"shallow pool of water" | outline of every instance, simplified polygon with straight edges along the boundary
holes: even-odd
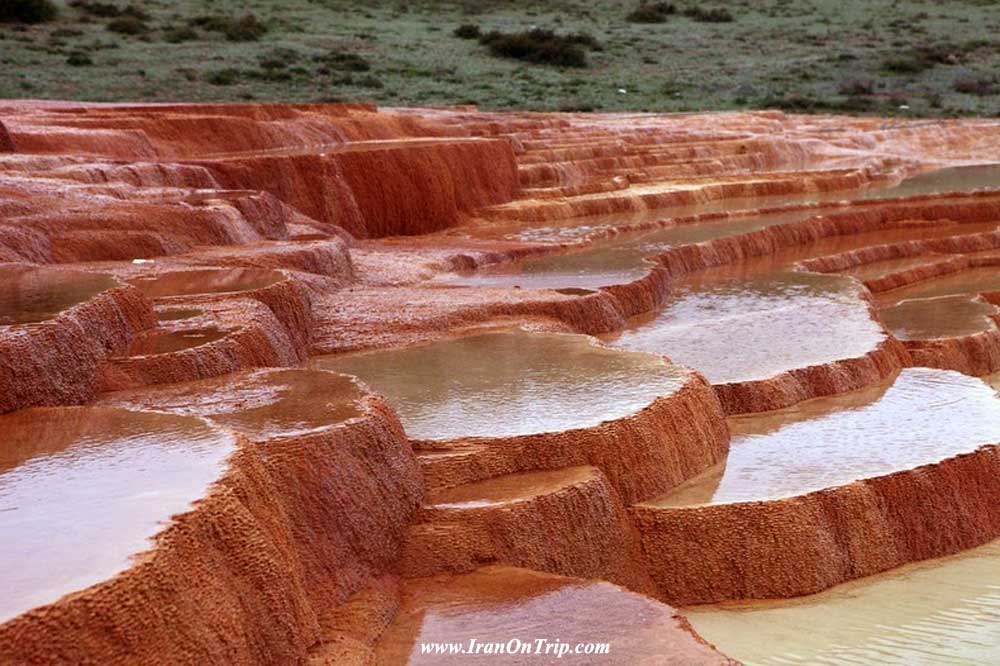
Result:
[[[360,403],[365,394],[352,377],[315,370],[293,368],[260,370],[204,380],[106,394],[102,399],[103,403],[134,409],[152,408],[181,414],[202,416],[257,439],[279,436],[298,435],[337,424],[362,415]]]
[[[421,439],[447,439],[468,436],[503,437],[587,427],[637,412],[661,395],[671,394],[683,384],[687,373],[652,355],[619,352],[598,346],[585,336],[527,332],[518,330],[473,336],[383,352],[313,358],[314,367],[355,375],[387,398],[401,418],[409,437]]]
[[[697,369],[713,383],[724,383],[768,378],[794,368],[861,356],[875,348],[886,336],[873,320],[856,284],[845,277],[786,271],[755,275],[700,274],[678,281],[663,309],[654,316],[638,320],[609,343],[614,347],[664,354],[677,363]]]
[[[972,269],[949,274],[930,280],[923,281],[897,289],[879,294],[878,301],[884,305],[889,305],[906,299],[923,298],[930,298],[953,295],[972,294],[1000,291],[1000,266],[992,266]]]
[[[5,325],[36,323],[51,319],[73,306],[86,301],[102,292],[120,285],[110,276],[86,272],[11,264],[0,266],[0,326]]]
[[[457,286],[543,288],[581,287],[592,288],[630,282],[643,276],[650,269],[645,260],[674,247],[757,230],[771,225],[796,221],[812,216],[815,212],[801,212],[790,214],[761,216],[696,224],[683,224],[603,242],[583,251],[532,258],[512,264],[500,265],[475,272],[443,275],[436,281]]]
[[[437,281],[456,286],[542,288],[578,287],[594,288],[633,281],[647,272],[648,266],[644,260],[674,247],[750,232],[776,225],[799,221],[824,213],[820,209],[753,216],[720,221],[678,225],[610,240],[583,251],[543,256],[466,273],[449,274],[439,277]],[[847,198],[876,200],[898,197],[980,189],[989,185],[1000,189],[1000,164],[971,167],[960,167],[919,175],[895,187],[866,189],[851,197],[820,193],[783,198],[768,205],[785,205],[800,202],[820,202]],[[565,221],[557,229],[535,228],[514,236],[519,240],[570,240],[583,237],[602,228],[685,214],[746,210],[753,201],[762,206],[762,201],[740,199],[723,201],[706,206],[632,215],[577,219],[577,227]],[[797,260],[895,241],[938,237],[992,230],[997,226],[992,224],[954,226],[950,228],[902,229],[827,239],[807,248],[798,248],[788,253],[788,260]],[[867,266],[849,272],[860,279],[869,279],[885,273],[885,266]],[[896,260],[898,269],[922,263],[927,260]],[[568,238],[569,229],[577,233]]]
[[[500,505],[532,498],[553,493],[570,486],[585,483],[595,478],[595,469],[586,465],[559,469],[511,474],[449,488],[429,492],[424,503],[438,509],[465,509]]]
[[[951,371],[922,368],[904,369],[890,385],[835,397],[812,400],[785,410],[729,419],[732,437],[728,459],[666,495],[649,502],[657,506],[676,507],[773,499],[793,496],[932,463],[986,444],[1000,442],[1000,396],[982,380]]]
[[[160,321],[177,321],[194,318],[204,314],[203,310],[195,308],[165,308],[157,311],[157,316]]]
[[[848,275],[863,281],[878,279],[902,271],[938,262],[947,258],[939,255],[905,257],[868,263],[839,272],[841,274]]]
[[[172,515],[187,510],[223,472],[224,460],[235,445],[232,437],[196,418],[166,414],[130,412],[112,407],[31,408],[0,416],[0,566],[0,621],[101,581],[128,567],[132,556],[151,547],[150,538],[166,526]]]
[[[782,249],[770,255],[749,259],[743,263],[748,266],[760,265],[785,266],[798,262],[825,256],[854,251],[864,248],[887,244],[965,236],[995,232],[998,228],[997,222],[952,224],[946,221],[938,221],[915,227],[886,228],[875,231],[856,234],[837,235],[821,239],[815,242]]]
[[[868,190],[860,197],[868,199],[877,198],[903,197],[954,192],[968,192],[976,190],[993,190],[1000,189],[1000,164],[984,164],[967,166],[951,167],[916,175],[891,188],[880,188]]]
[[[829,193],[808,193],[747,198],[731,198],[698,204],[659,208],[627,213],[606,214],[544,221],[493,221],[481,227],[463,228],[460,233],[473,237],[498,238],[527,242],[568,242],[577,241],[596,232],[602,232],[628,225],[638,225],[663,220],[732,211],[752,211],[762,208],[770,208],[797,204],[852,199],[855,191]],[[620,195],[620,191],[607,194],[611,196]]]
[[[909,565],[881,575],[851,582],[816,595],[786,601],[727,606],[702,606],[682,610],[699,634],[726,654],[750,666],[979,666],[996,663],[1000,650],[1000,541],[996,541],[953,557]]]
[[[185,350],[222,339],[229,332],[213,327],[199,328],[173,331],[169,330],[159,330],[148,332],[136,338],[129,346],[127,355],[132,356],[162,354]]]
[[[129,283],[141,290],[146,297],[153,299],[166,297],[251,291],[269,286],[284,279],[280,272],[265,269],[245,268],[234,268],[230,269],[205,269],[178,271],[155,276],[134,278]]]
[[[962,295],[936,297],[904,300],[896,305],[881,310],[880,315],[887,328],[898,338],[904,340],[914,340],[965,336],[997,328],[991,317],[999,308],[974,296]]]
[[[706,652],[693,636],[681,631],[670,607],[604,582],[584,581],[515,568],[491,566],[463,576],[423,578],[406,582],[398,615],[376,646],[377,663],[439,666],[443,664],[490,663],[526,664],[621,665],[662,664],[664,655],[674,655],[681,664],[685,655],[692,655],[701,664]],[[534,645],[538,639],[572,645],[597,642],[610,644],[606,655],[503,654],[442,656],[422,654],[419,645],[431,642],[448,642],[468,645],[472,639],[482,643],[507,643],[513,640]]]
[[[568,242],[581,239],[596,231],[631,224],[638,224],[665,219],[730,211],[750,210],[787,205],[855,200],[880,200],[894,198],[1000,188],[1000,165],[988,164],[959,167],[952,167],[916,175],[894,186],[887,187],[878,185],[860,189],[721,199],[698,204],[667,207],[630,213],[601,215],[542,222],[532,221],[492,222],[487,226],[462,229],[461,233],[474,237],[500,238],[528,242]],[[592,195],[592,197],[620,196],[622,191]],[[747,176],[745,180],[759,180],[761,177]],[[683,184],[680,189],[690,188],[691,184]]]

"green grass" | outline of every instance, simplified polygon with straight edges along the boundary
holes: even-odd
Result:
[[[108,28],[114,18],[100,17],[60,2],[56,20],[32,25],[0,24],[0,96],[112,101],[369,101],[384,105],[438,105],[477,103],[484,109],[689,111],[771,107],[818,112],[835,111],[925,116],[1000,115],[1000,84],[973,89],[955,82],[987,80],[1000,70],[1000,0],[931,1],[893,0],[812,0],[674,1],[677,11],[661,23],[634,23],[625,18],[639,6],[638,0],[553,0],[543,6],[528,0],[392,1],[318,0],[151,0],[140,3],[147,29],[126,35]],[[462,24],[478,26],[482,32],[516,33],[539,27],[560,34],[592,34],[604,49],[586,52],[586,67],[562,67],[495,57],[487,45],[452,34]],[[729,23],[699,22],[684,13],[694,8],[729,10],[734,20]],[[227,31],[198,20],[206,16],[227,18],[241,26]],[[85,54],[93,65],[68,65]],[[870,88],[851,85],[855,81],[871,82]],[[105,0],[123,9],[129,2]]]

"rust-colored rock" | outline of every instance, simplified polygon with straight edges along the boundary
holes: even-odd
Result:
[[[655,579],[667,601],[680,605],[704,603],[732,599],[757,599],[800,596],[823,590],[842,582],[877,573],[908,562],[948,555],[1000,537],[1000,523],[995,508],[1000,491],[997,483],[998,447],[993,445],[931,465],[785,500],[719,505],[674,511],[635,506],[632,510]],[[697,560],[691,560],[690,544],[712,544],[697,551]]]
[[[752,113],[678,115],[490,113],[473,108],[379,110],[370,105],[113,105],[6,100],[0,110],[0,419],[24,424],[41,404],[56,415],[162,413],[198,419],[233,444],[232,452],[203,495],[169,520],[124,569],[0,623],[0,661],[13,663],[348,664],[444,663],[419,656],[419,641],[467,639],[470,632],[524,625],[531,637],[557,630],[574,639],[593,627],[613,643],[606,663],[727,664],[667,604],[800,596],[914,561],[954,553],[1000,536],[1000,455],[993,440],[970,450],[781,497],[699,506],[662,506],[660,499],[737,460],[729,442],[734,416],[809,407],[816,398],[848,401],[915,365],[977,375],[1000,370],[1000,280],[1000,183],[968,164],[1000,161],[1000,123],[994,120],[921,121]],[[436,436],[421,431],[397,396],[380,397],[352,379],[314,368],[358,352],[460,340],[509,329],[607,336],[599,354],[624,355],[614,337],[652,323],[666,311],[688,341],[713,332],[703,322],[745,322],[720,333],[751,330],[770,363],[750,373],[718,372],[739,349],[721,349],[710,368],[677,366],[680,344],[646,351],[678,381],[619,413],[601,417],[629,377],[599,363],[557,427],[516,430],[502,382],[471,401],[485,428]],[[850,287],[824,292],[836,322],[810,323],[809,335],[857,333],[861,343],[819,355],[781,354],[803,291],[823,292],[825,279]],[[530,356],[515,345],[516,355],[485,347],[434,381],[410,385],[444,394],[478,366]],[[717,295],[773,275],[809,276],[782,281],[771,311]],[[0,453],[0,482],[47,452],[43,435],[36,452]],[[17,548],[17,506],[0,506],[0,538]],[[564,369],[569,355],[560,351],[537,365]],[[943,310],[966,318],[940,327],[932,314]],[[580,374],[556,374],[570,395]],[[685,289],[714,282],[715,286],[685,300]],[[953,191],[966,181],[985,191]]]
[[[356,404],[358,416],[344,420],[335,414],[315,416],[314,426],[305,433],[270,415],[251,423],[238,422],[239,442],[224,474],[191,510],[178,516],[156,537],[151,549],[116,577],[0,624],[0,659],[10,663],[227,663],[300,662],[320,634],[320,610],[341,603],[393,563],[423,484],[397,419],[380,399],[362,393],[346,399]],[[266,405],[275,399],[267,387],[289,381],[265,372],[202,384],[188,384],[174,392],[110,396],[105,402],[138,407],[150,404],[187,413],[201,413],[228,425],[227,415],[240,413],[249,394]],[[312,398],[308,389],[285,399],[285,405]]]

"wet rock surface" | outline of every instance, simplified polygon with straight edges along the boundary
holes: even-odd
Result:
[[[0,417],[0,429],[4,442],[0,480],[2,490],[3,550],[0,560],[7,571],[4,600],[0,612],[4,620],[110,577],[129,566],[130,557],[147,549],[148,540],[171,515],[185,510],[223,470],[225,457],[235,448],[234,438],[197,418],[89,407],[23,409]]]
[[[729,653],[740,654],[746,664],[804,664],[811,663],[848,664],[860,663],[965,664],[989,662],[1000,648],[1000,635],[995,630],[1000,604],[997,560],[1000,555],[1000,542],[994,542],[953,557],[903,567],[895,571],[837,587],[820,594],[790,601],[755,605],[735,605],[685,608],[685,614],[702,634]]]
[[[1000,441],[996,372],[1000,371],[1000,125],[994,120],[912,121],[759,112],[703,115],[488,113],[473,109],[378,109],[365,105],[96,105],[8,102],[0,170],[0,584],[0,661],[14,663],[343,664],[452,663],[424,651],[426,643],[544,639],[610,645],[605,659],[574,652],[564,663],[670,664],[911,662],[980,663],[1000,625],[984,578],[1000,528]],[[667,605],[725,604],[691,611],[695,627]],[[453,663],[492,663],[496,655],[462,654]],[[545,655],[523,653],[509,663],[547,663]]]
[[[1000,397],[983,381],[951,371],[916,368],[903,370],[890,384],[843,396],[816,399],[785,410],[730,419],[732,438],[729,454],[723,464],[651,503],[659,506],[678,507],[786,498],[928,464],[1000,441]]]

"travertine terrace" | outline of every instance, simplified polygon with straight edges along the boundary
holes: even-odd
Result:
[[[491,663],[489,655],[426,654],[430,642],[562,640],[611,644],[606,655],[568,654],[560,663],[693,664],[769,663],[730,622],[733,611],[769,624],[783,621],[787,600],[809,594],[814,615],[844,613],[842,585],[881,590],[964,574],[942,557],[995,558],[1000,521],[1000,246],[1000,129],[996,120],[916,121],[753,113],[691,115],[486,113],[473,109],[379,109],[363,105],[95,105],[6,101],[0,109],[0,600],[0,663],[342,664]],[[838,636],[788,648],[819,661],[827,644],[862,644],[868,622],[910,622],[915,607],[906,590],[899,592],[907,609],[835,625]],[[905,663],[924,648],[919,631],[897,631],[882,663]],[[972,639],[949,641],[948,663],[979,663]],[[997,636],[997,599],[969,630]],[[927,568],[883,584],[880,577],[913,565]],[[520,654],[503,663],[547,663],[544,656]],[[789,626],[817,628],[806,614]]]

